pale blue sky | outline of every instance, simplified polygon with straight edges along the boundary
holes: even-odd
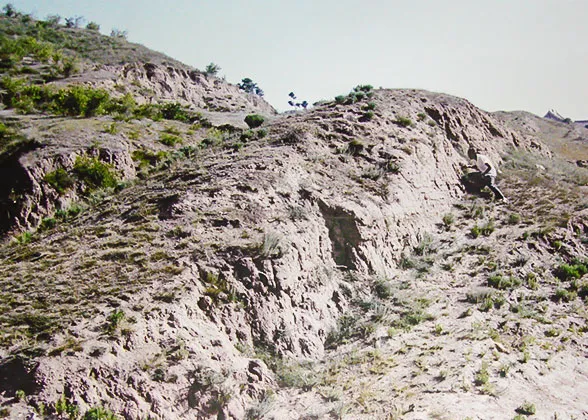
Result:
[[[185,63],[201,69],[211,62],[218,64],[229,82],[236,83],[249,76],[265,91],[267,100],[279,110],[287,109],[288,92],[294,91],[299,98],[312,102],[346,93],[356,84],[371,84],[376,87],[395,88],[421,88],[463,97],[485,110],[526,110],[542,116],[550,107],[574,119],[588,119],[588,0],[308,0],[178,0],[174,1],[146,0],[91,1],[87,0],[13,0],[12,5],[43,20],[48,14],[58,14],[64,17],[78,15],[101,24],[102,32],[108,34],[112,28],[128,30],[130,40],[162,52]]]

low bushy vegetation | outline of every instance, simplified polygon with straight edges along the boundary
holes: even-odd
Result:
[[[265,119],[262,115],[254,114],[250,114],[245,117],[245,121],[247,125],[248,125],[250,129],[256,128],[262,125]]]
[[[403,127],[410,127],[414,125],[413,121],[409,118],[405,116],[398,116],[395,121],[395,123]]]
[[[26,114],[38,112],[69,116],[91,117],[98,115],[112,115],[120,119],[141,118],[176,120],[183,122],[191,122],[199,120],[199,116],[190,112],[181,104],[173,102],[162,104],[138,105],[130,93],[118,98],[113,97],[105,90],[79,85],[70,86],[59,89],[49,85],[40,85],[30,84],[25,78],[13,78],[5,75],[0,81],[0,89],[4,90],[1,100],[5,106]]]
[[[554,270],[554,275],[562,281],[568,281],[576,279],[579,279],[583,276],[588,273],[588,260],[584,261],[580,261],[579,259],[572,260],[572,264],[562,264]]]
[[[358,85],[347,95],[340,95],[335,97],[335,103],[340,104],[348,105],[356,103],[366,99],[372,98],[374,94],[372,85]],[[375,107],[375,103],[371,102],[364,107],[366,112],[371,112]]]
[[[112,166],[103,162],[98,159],[85,156],[77,158],[74,165],[73,171],[76,177],[90,190],[101,188],[115,188],[118,184],[118,179]]]
[[[47,183],[56,190],[59,194],[63,194],[69,189],[73,187],[75,181],[72,177],[64,168],[59,168],[54,171],[47,173],[44,178]]]
[[[487,282],[489,286],[500,290],[504,290],[513,289],[521,285],[521,280],[517,278],[512,276],[508,277],[497,274],[489,277]]]

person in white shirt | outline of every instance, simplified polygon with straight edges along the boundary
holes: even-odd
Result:
[[[479,170],[485,182],[485,185],[494,193],[495,197],[500,199],[506,203],[507,199],[497,186],[495,182],[497,174],[497,170],[487,155],[479,154],[473,147],[468,150],[468,155],[471,159],[476,160],[476,166],[472,167]]]

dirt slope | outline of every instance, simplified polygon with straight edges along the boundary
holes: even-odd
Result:
[[[542,415],[583,415],[582,391],[566,392],[565,387],[585,380],[585,286],[581,279],[557,279],[555,270],[562,263],[585,257],[586,172],[563,176],[571,167],[552,156],[540,140],[527,138],[461,99],[422,91],[369,91],[371,96],[352,104],[326,104],[308,112],[280,117],[250,134],[238,129],[215,144],[204,141],[212,128],[189,131],[191,126],[173,123],[188,144],[201,145],[189,154],[150,169],[118,193],[95,200],[80,214],[34,234],[31,241],[7,242],[2,249],[2,353],[4,378],[4,397],[11,413],[61,410],[59,403],[82,413],[102,405],[123,417],[196,418],[356,418],[485,416],[489,409],[502,419],[527,401]],[[507,205],[464,195],[460,181],[468,145],[473,144],[500,163],[503,189],[512,201]],[[152,125],[136,140],[151,148],[156,146],[158,125]],[[27,395],[19,404],[11,400],[19,388]],[[140,161],[128,164],[138,174]],[[111,150],[105,134],[102,149]]]
[[[588,260],[588,169],[576,163],[588,153],[583,131],[523,113],[485,113],[464,99],[418,90],[375,90],[367,84],[308,111],[279,115],[260,98],[143,49],[133,60],[124,59],[135,47],[92,34],[113,47],[102,60],[95,48],[87,49],[87,32],[39,25],[20,16],[0,24],[12,37],[35,36],[82,58],[79,74],[68,74],[63,58],[46,58],[42,48],[31,48],[32,58],[7,49],[14,45],[2,37],[3,89],[0,134],[0,373],[0,414],[8,418],[316,419],[586,418]],[[467,149],[473,145],[499,165],[499,184],[510,202],[494,202],[489,191],[468,195],[460,181],[468,166]],[[260,125],[249,129],[243,118],[257,112]]]

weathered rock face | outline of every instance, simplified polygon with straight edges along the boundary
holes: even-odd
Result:
[[[156,103],[164,101],[170,101],[179,102],[198,110],[226,112],[260,113],[270,115],[276,114],[276,110],[259,95],[245,93],[236,86],[214,76],[207,76],[199,71],[151,63],[134,63],[121,66],[100,66],[93,70],[87,71],[79,76],[69,78],[67,82],[82,82],[97,87],[102,87],[119,94],[124,93],[131,93],[139,103]]]
[[[308,112],[281,117],[265,128],[269,134],[236,152],[220,148],[203,151],[197,158],[177,162],[166,171],[152,175],[92,210],[77,225],[75,242],[84,246],[69,247],[70,238],[67,230],[48,239],[71,252],[67,262],[58,263],[64,273],[46,282],[64,282],[72,289],[92,284],[112,267],[104,282],[115,282],[114,297],[97,298],[89,319],[74,304],[70,309],[75,321],[49,340],[47,347],[58,347],[73,336],[83,349],[39,358],[35,376],[42,387],[37,399],[52,401],[64,392],[82,408],[102,403],[132,419],[145,416],[214,418],[219,415],[242,419],[249,402],[261,399],[274,380],[260,356],[318,359],[325,355],[325,338],[352,300],[368,295],[376,278],[396,278],[402,253],[412,249],[463,194],[460,180],[470,144],[499,163],[502,152],[512,147],[541,149],[463,99],[426,92],[379,90],[370,100],[376,105],[373,117],[365,112],[366,101],[350,105],[327,104]],[[103,325],[112,325],[113,307],[134,322],[121,333],[105,335]],[[112,150],[104,157],[131,177],[135,169],[123,147],[120,156]],[[70,166],[75,155],[63,155],[60,166]],[[56,165],[53,160],[38,166],[43,174]],[[33,190],[45,187],[39,174]],[[16,350],[17,344],[1,353],[3,357]],[[101,226],[99,234],[89,226]]]

